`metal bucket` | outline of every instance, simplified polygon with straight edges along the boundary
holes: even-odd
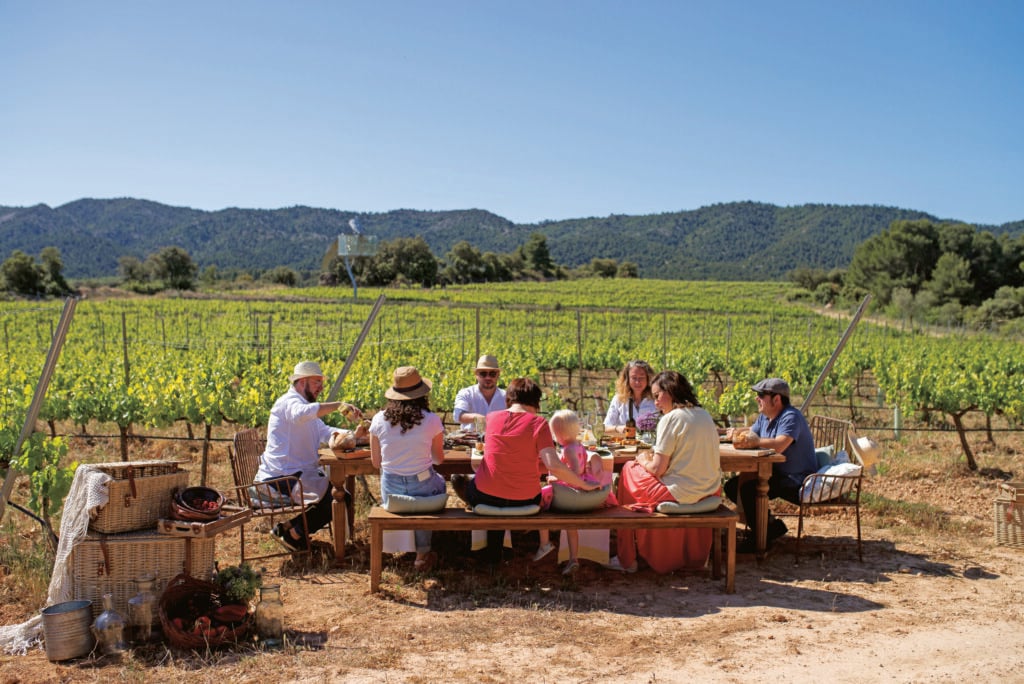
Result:
[[[94,637],[90,629],[92,619],[91,610],[92,600],[77,600],[59,603],[45,608],[41,611],[46,654],[49,661],[62,661],[85,656],[91,652],[95,644]]]

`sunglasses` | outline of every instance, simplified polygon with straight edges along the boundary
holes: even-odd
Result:
[[[500,371],[494,370],[477,370],[476,372],[478,376],[483,377],[497,377]]]
[[[771,397],[775,396],[775,394],[771,392],[756,392],[757,397],[760,398]]]

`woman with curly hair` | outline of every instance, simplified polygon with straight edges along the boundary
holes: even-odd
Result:
[[[444,462],[443,427],[441,419],[429,410],[428,395],[431,389],[431,382],[422,379],[416,367],[406,366],[394,370],[393,385],[385,391],[386,406],[373,417],[369,428],[370,440],[371,462],[380,472],[382,503],[386,506],[390,496],[398,494],[416,497],[434,496],[446,492],[445,479],[432,467]],[[415,530],[416,559],[413,566],[420,571],[430,570],[437,558],[431,550],[431,530]]]
[[[636,428],[641,418],[655,417],[659,414],[651,393],[651,383],[655,373],[647,362],[640,360],[634,360],[627,363],[620,373],[616,381],[615,394],[611,401],[604,420],[605,432],[623,433],[627,427]]]

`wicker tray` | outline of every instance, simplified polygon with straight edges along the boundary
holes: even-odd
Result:
[[[110,475],[114,478],[108,485],[110,497],[108,504],[98,509],[96,518],[90,521],[89,529],[102,534],[113,534],[143,530],[154,527],[158,519],[169,517],[171,508],[171,498],[175,490],[188,487],[188,472],[180,469],[178,462],[162,461],[139,461],[133,462],[94,464],[94,467]]]
[[[997,545],[1024,548],[1024,504],[1013,501],[1008,501],[997,499],[994,503],[995,531],[995,541]]]
[[[157,532],[161,534],[181,537],[202,538],[210,538],[250,521],[253,511],[249,508],[241,508],[224,506],[220,515],[217,519],[209,522],[185,521],[170,519],[159,519],[157,525]]]
[[[214,568],[215,539],[176,537],[148,531],[113,535],[89,534],[75,545],[68,561],[72,571],[75,599],[92,599],[92,611],[94,619],[102,610],[102,594],[113,593],[115,608],[124,616],[128,615],[126,601],[137,593],[135,579],[146,574],[155,574],[154,593],[160,593],[171,578],[184,572],[203,580],[211,579]]]

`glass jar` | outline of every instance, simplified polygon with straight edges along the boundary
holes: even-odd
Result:
[[[255,609],[255,620],[257,632],[261,642],[268,647],[280,647],[283,642],[283,605],[280,595],[280,585],[273,584],[260,587],[260,600]]]
[[[127,648],[124,637],[126,623],[124,618],[114,609],[113,594],[107,593],[102,596],[103,610],[93,623],[91,628],[101,652],[108,655],[119,654]]]
[[[155,581],[155,575],[148,574],[135,579],[137,594],[128,600],[128,613],[129,639],[132,644],[138,645],[145,644],[153,639],[153,626],[155,615],[156,598],[153,592]]]

